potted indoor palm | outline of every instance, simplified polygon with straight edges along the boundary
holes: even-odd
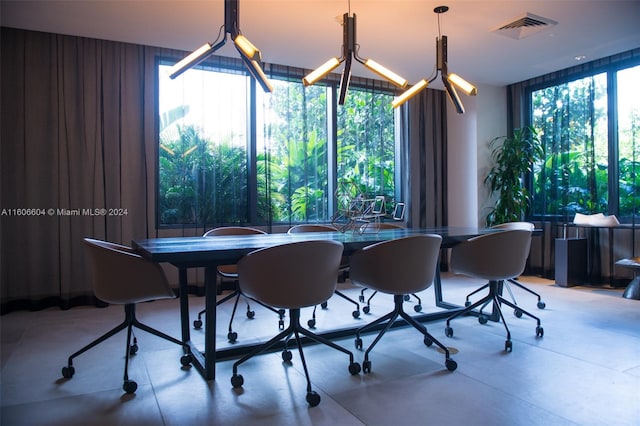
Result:
[[[494,138],[488,146],[492,149],[491,156],[494,163],[484,181],[489,187],[492,195],[497,194],[495,205],[488,214],[486,220],[487,227],[503,223],[523,220],[531,201],[529,192],[526,187],[523,180],[525,175],[532,172],[533,164],[543,156],[542,144],[536,130],[532,127],[528,126],[514,130],[512,136],[503,136]]]

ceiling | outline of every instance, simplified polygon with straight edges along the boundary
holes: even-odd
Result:
[[[374,59],[408,79],[412,83],[431,75],[435,64],[435,40],[438,33],[438,17],[433,10],[436,6],[447,5],[450,10],[440,16],[441,35],[448,35],[449,70],[476,84],[502,86],[575,65],[577,56],[584,62],[640,47],[640,1],[537,0],[533,1],[517,0],[488,1],[470,0],[351,0],[312,0],[239,0],[239,20],[241,32],[261,50],[264,62],[314,69],[331,57],[341,55],[342,33],[339,18],[349,10],[357,15],[357,39],[360,57]],[[207,41],[214,42],[224,21],[224,0],[193,1],[189,0],[85,0],[63,1],[2,0],[0,15],[2,26],[97,38],[192,51]],[[556,25],[519,39],[492,32],[493,28],[522,17],[527,13],[556,21]],[[353,70],[354,75],[376,77],[357,63]],[[221,55],[237,57],[237,53],[228,45],[219,51]]]

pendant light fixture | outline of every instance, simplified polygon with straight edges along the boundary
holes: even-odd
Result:
[[[338,103],[343,106],[346,96],[351,76],[351,66],[353,59],[362,64],[369,69],[398,87],[403,88],[407,86],[407,80],[373,60],[360,58],[358,55],[359,46],[356,41],[356,15],[350,13],[350,0],[349,3],[349,11],[342,16],[343,36],[342,57],[333,57],[303,78],[303,83],[306,87],[312,85],[326,76],[344,62],[345,63],[340,82],[340,89]]]
[[[438,6],[433,10],[438,16],[438,36],[436,39],[436,67],[435,74],[429,80],[423,79],[418,82],[395,99],[392,103],[393,107],[398,107],[424,89],[437,78],[440,73],[447,95],[459,114],[464,114],[464,107],[455,88],[457,87],[468,95],[473,96],[477,95],[477,88],[456,74],[448,72],[447,57],[447,36],[440,36],[440,14],[447,12],[449,8],[446,6]]]
[[[206,43],[198,49],[174,65],[170,70],[170,78],[174,79],[182,73],[195,66],[226,44],[227,39],[227,35],[229,35],[240,55],[249,72],[261,86],[265,92],[272,92],[273,87],[267,78],[263,70],[261,52],[240,32],[238,14],[239,0],[225,0],[225,22],[223,27],[221,27],[218,39],[212,43]]]

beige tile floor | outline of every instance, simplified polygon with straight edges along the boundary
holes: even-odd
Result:
[[[181,368],[179,358],[182,349],[139,330],[137,334],[140,351],[131,359],[130,376],[140,386],[134,395],[125,395],[121,389],[125,333],[119,334],[75,360],[76,375],[70,380],[63,379],[60,372],[69,354],[122,319],[122,308],[114,306],[106,308],[80,307],[65,311],[50,309],[37,312],[14,312],[0,317],[2,334],[1,425],[364,425],[640,425],[640,301],[623,299],[620,290],[577,287],[559,289],[552,281],[523,276],[523,281],[542,294],[547,307],[538,311],[533,298],[516,290],[517,303],[541,317],[545,337],[535,338],[535,320],[515,317],[509,309],[504,311],[512,333],[513,353],[504,353],[504,326],[493,322],[481,326],[475,317],[463,317],[453,321],[454,335],[451,339],[444,336],[444,321],[425,323],[431,333],[452,349],[459,368],[451,373],[444,366],[444,356],[433,347],[426,348],[415,329],[393,328],[371,352],[372,373],[352,376],[347,372],[348,358],[342,353],[317,345],[304,347],[314,388],[323,397],[319,406],[310,408],[305,401],[306,385],[297,352],[290,366],[282,362],[279,352],[262,355],[243,364],[239,370],[246,380],[242,390],[234,390],[230,383],[232,359],[217,363],[217,380],[206,382],[194,368]],[[318,311],[317,330],[364,323],[387,311],[391,303],[387,295],[374,297],[371,314],[354,319],[348,302],[332,297],[327,310]],[[138,319],[175,336],[179,335],[177,301],[160,301],[139,305]],[[274,314],[256,306],[256,319],[248,320],[242,311],[234,324],[239,336],[237,345],[262,339],[278,331]],[[445,300],[463,304],[465,294],[480,283],[465,278],[444,276]],[[220,310],[217,330],[219,346],[226,345],[229,304]],[[437,310],[433,305],[433,289],[422,292],[424,311]],[[204,298],[189,298],[193,316],[204,304]],[[352,336],[337,342],[351,350],[355,349]],[[360,289],[342,285],[344,291],[356,297]],[[202,331],[193,330],[193,341],[202,341]],[[356,360],[362,362],[363,351],[355,351]],[[374,336],[364,335],[365,348]],[[309,308],[302,313],[305,320],[311,316]],[[410,313],[415,300],[405,303]]]

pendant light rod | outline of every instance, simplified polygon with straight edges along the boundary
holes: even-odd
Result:
[[[241,32],[239,28],[239,0],[225,0],[225,20],[223,28],[224,32],[218,38],[215,43],[206,43],[195,51],[174,65],[170,70],[170,78],[174,79],[186,71],[202,62],[226,44],[229,35],[234,45],[247,69],[252,76],[261,86],[265,92],[273,92],[273,87],[264,73],[260,49],[259,51]]]

